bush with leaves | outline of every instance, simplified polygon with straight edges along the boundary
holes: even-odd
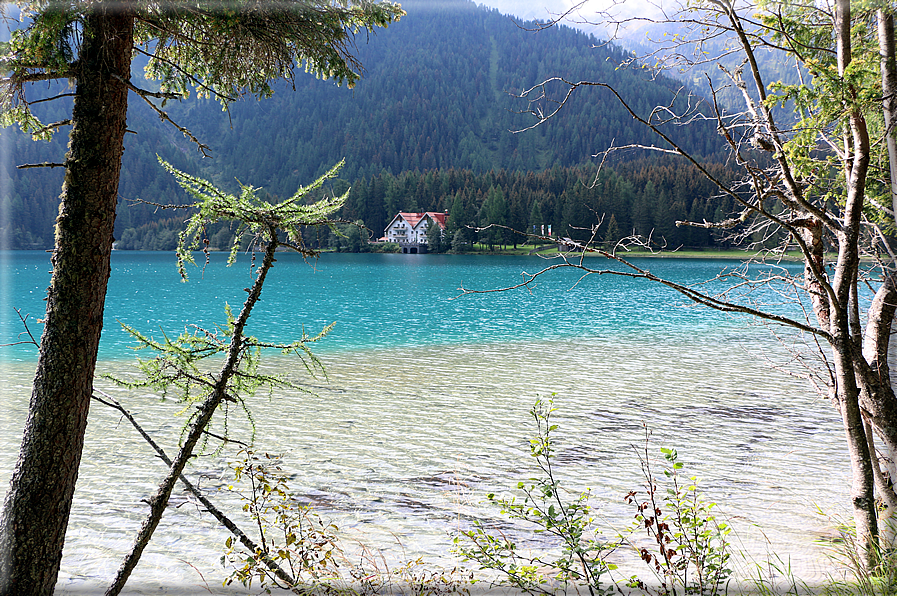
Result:
[[[697,486],[697,477],[692,476],[684,484],[679,474],[683,467],[675,449],[660,448],[667,465],[662,472],[668,483],[665,489],[659,485],[652,469],[649,454],[649,434],[646,429],[645,445],[639,456],[642,472],[646,482],[644,496],[636,491],[629,491],[624,500],[636,508],[635,520],[626,533],[624,540],[638,551],[640,557],[651,569],[660,585],[653,589],[645,582],[633,575],[626,584],[646,592],[667,595],[686,594],[717,595],[733,572],[729,565],[731,550],[727,538],[732,529],[725,523],[717,520],[713,512],[715,504],[704,499]],[[632,537],[643,529],[656,553],[641,545]]]
[[[252,548],[230,536],[225,542],[226,550],[220,561],[234,570],[224,583],[230,586],[235,580],[250,589],[254,584],[268,593],[273,589],[282,589],[304,594],[339,594],[347,596],[386,594],[393,596],[438,596],[450,594],[469,594],[470,576],[464,577],[458,569],[446,570],[426,565],[420,558],[390,568],[383,554],[360,545],[360,553],[348,553],[343,549],[336,525],[326,522],[294,496],[288,484],[281,458],[247,448],[241,451],[238,459],[231,465],[235,481],[226,488],[238,494],[243,502],[242,510],[249,515],[261,537]]]
[[[291,495],[282,466],[281,458],[266,453],[260,454],[247,447],[239,452],[239,460],[232,465],[235,481],[248,484],[248,492],[242,492],[231,484],[227,488],[238,493],[243,503],[242,509],[249,515],[258,530],[260,539],[254,552],[249,552],[235,537],[228,537],[225,543],[226,550],[221,563],[235,568],[224,584],[231,585],[235,580],[250,589],[253,581],[270,593],[270,588],[291,589],[299,582],[313,585],[330,580],[339,575],[337,556],[341,553],[337,540],[337,526],[324,522],[306,506],[300,503]],[[266,559],[274,561],[288,572],[295,584],[289,585],[265,563]]]
[[[526,522],[535,526],[535,532],[549,537],[560,554],[556,555],[546,552],[524,554],[513,541],[504,536],[494,536],[478,520],[471,530],[463,532],[454,541],[456,550],[464,559],[479,564],[481,569],[498,572],[503,577],[500,583],[514,586],[531,594],[550,594],[570,586],[588,586],[590,594],[613,593],[613,584],[604,583],[616,566],[606,560],[616,547],[616,543],[601,541],[595,528],[588,492],[581,493],[571,500],[567,500],[552,467],[554,455],[551,433],[558,428],[550,419],[554,409],[551,401],[538,400],[530,413],[537,426],[537,434],[530,442],[530,453],[543,475],[517,485],[523,497],[504,497],[489,494],[487,498],[511,519]]]
[[[624,586],[644,593],[672,596],[683,594],[717,595],[733,571],[728,567],[730,550],[727,540],[730,528],[713,515],[714,504],[706,501],[698,490],[695,477],[683,485],[680,477],[681,463],[675,450],[661,449],[667,464],[664,470],[665,487],[655,478],[648,455],[648,433],[639,459],[646,484],[646,495],[640,498],[638,491],[631,491],[624,498],[637,509],[634,523],[625,532],[613,532],[614,540],[603,540],[596,524],[588,490],[569,498],[561,488],[552,464],[555,453],[551,435],[559,427],[551,421],[553,402],[538,400],[531,411],[538,432],[530,442],[530,452],[542,475],[517,484],[521,497],[501,497],[491,494],[486,497],[510,519],[528,523],[538,535],[549,537],[554,548],[526,554],[508,537],[491,533],[479,522],[455,538],[455,549],[462,557],[498,574],[497,584],[513,586],[530,594],[549,594],[587,589],[590,595],[621,593]],[[630,546],[650,568],[656,581],[647,583],[635,575],[628,578],[614,577],[618,567],[611,559],[615,552]],[[641,529],[647,533],[647,545],[635,535]]]

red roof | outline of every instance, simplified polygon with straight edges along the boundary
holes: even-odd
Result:
[[[448,214],[444,212],[426,212],[425,216],[428,216],[435,221],[441,228],[445,228]]]
[[[393,219],[390,224],[400,217],[406,221],[414,229],[424,217],[429,217],[436,222],[443,230],[446,226],[447,214],[443,212],[399,212]]]

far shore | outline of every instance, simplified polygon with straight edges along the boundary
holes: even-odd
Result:
[[[718,259],[743,261],[749,259],[757,259],[761,257],[768,261],[801,261],[803,257],[799,251],[789,251],[784,254],[767,254],[763,256],[761,252],[738,249],[702,249],[684,248],[673,250],[661,250],[651,251],[643,249],[627,249],[617,248],[616,255],[624,259],[633,258],[668,258],[691,259]],[[456,252],[438,253],[454,255],[531,256],[540,256],[546,258],[556,258],[563,255],[569,258],[580,258],[581,252],[559,250],[556,245],[546,245],[535,249],[530,245],[520,245],[516,247],[495,247],[492,251],[486,245],[476,244],[473,249],[462,252]],[[594,251],[584,253],[587,258],[597,257],[602,258],[604,254]],[[376,249],[372,252],[390,253],[394,251]],[[826,257],[832,259],[837,256],[833,254]],[[326,250],[321,252],[339,252]],[[602,248],[605,252],[612,252]]]
[[[624,259],[635,258],[719,259],[744,261],[748,259],[791,262],[804,260],[799,251],[790,251],[784,254],[764,254],[760,252],[737,249],[693,249],[685,248],[673,250],[662,250],[650,251],[642,249],[617,249],[616,255]],[[473,249],[462,252],[448,252],[435,254],[486,256],[540,256],[544,258],[556,258],[563,255],[570,259],[577,259],[583,254],[576,251],[561,251],[554,245],[546,249],[535,249],[530,245],[519,245],[515,247],[495,247],[492,251],[485,245],[477,244]],[[394,254],[401,251],[375,249],[363,252],[385,254]],[[596,251],[585,252],[585,258],[604,257],[604,254]],[[323,254],[346,252],[331,248],[317,249]],[[140,250],[123,249],[113,249],[117,252],[144,252]],[[210,252],[227,252],[214,247],[206,249]],[[835,259],[837,255],[833,253],[825,256],[828,259]],[[606,249],[599,249],[606,252],[611,252]],[[373,242],[371,247],[378,247]],[[425,255],[435,253],[420,253]]]

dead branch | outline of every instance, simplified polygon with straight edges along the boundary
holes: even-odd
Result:
[[[209,147],[197,139],[189,129],[178,124],[163,110],[152,102],[149,98],[176,99],[182,99],[181,95],[174,93],[168,93],[164,92],[160,93],[151,92],[138,88],[129,82],[120,77],[115,77],[140,97],[156,112],[160,119],[172,125],[197,146],[203,157],[209,157]]]
[[[72,124],[72,119],[66,119],[49,124],[38,130],[31,133],[34,137],[35,136],[42,134],[51,130],[57,129],[63,126],[68,126]]]
[[[27,319],[30,315],[22,315],[20,308],[14,308],[15,311],[26,331],[18,333],[18,338],[23,334],[27,334],[30,339],[4,344],[0,344],[0,347],[6,347],[18,345],[31,344],[39,348],[39,343],[33,335],[30,330],[27,323]]]
[[[16,166],[18,170],[19,169],[26,169],[47,167],[51,168],[62,167],[66,167],[66,163],[44,162],[43,163],[29,164],[23,164]]]
[[[273,560],[231,520],[225,515],[194,485],[181,473],[178,478],[191,494],[199,500],[201,504],[251,552],[257,553],[268,568],[280,579],[290,586],[295,586],[297,582]],[[167,466],[171,466],[172,462],[165,452],[141,426],[129,411],[122,406],[115,398],[104,392],[95,388],[93,392],[98,393],[103,397],[92,396],[93,400],[113,408],[121,413],[132,425],[146,442],[152,447],[159,457]],[[309,590],[293,587],[292,591],[296,594],[307,595],[311,593]]]
[[[599,269],[584,265],[584,254],[580,256],[579,262],[573,262],[564,254],[558,255],[562,262],[550,265],[535,273],[522,272],[524,281],[505,287],[482,290],[475,290],[463,287],[458,288],[460,293],[455,299],[465,295],[501,292],[524,288],[529,290],[536,280],[551,271],[563,268],[575,269],[583,272],[584,276],[591,275],[612,275],[637,279],[644,279],[670,288],[694,303],[722,312],[744,314],[805,332],[832,341],[832,337],[829,331],[811,325],[791,318],[730,301],[724,297],[712,295],[658,276],[636,265],[613,252],[609,252],[590,245],[573,241],[572,245],[578,250],[595,254],[616,262],[629,270],[608,269]]]

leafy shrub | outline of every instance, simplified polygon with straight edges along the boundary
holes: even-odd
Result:
[[[291,493],[280,457],[267,454],[258,454],[248,448],[241,451],[239,460],[232,465],[235,483],[244,485],[243,490],[229,484],[228,489],[238,493],[260,536],[255,549],[248,549],[241,541],[230,536],[225,542],[226,550],[221,563],[234,569],[224,583],[230,586],[235,580],[250,589],[254,583],[268,594],[273,589],[288,589],[301,594],[360,596],[387,594],[391,596],[441,596],[451,594],[468,594],[472,577],[463,577],[458,569],[447,570],[427,566],[420,558],[390,568],[382,554],[362,546],[359,555],[346,553],[341,546],[336,525],[325,522],[307,506],[300,504]]]
[[[489,532],[480,521],[454,539],[455,549],[465,560],[477,563],[481,569],[498,573],[497,584],[513,586],[531,594],[550,594],[560,591],[588,589],[590,595],[622,592],[622,586],[637,589],[644,593],[671,596],[680,594],[718,595],[733,571],[729,567],[730,549],[727,539],[731,528],[717,520],[713,512],[715,505],[706,501],[698,490],[696,477],[683,484],[680,473],[683,467],[675,450],[661,449],[665,462],[662,484],[655,476],[648,456],[649,434],[646,429],[644,452],[638,454],[645,483],[645,491],[631,491],[623,498],[636,509],[634,522],[624,532],[613,532],[615,540],[601,540],[601,528],[596,527],[589,490],[570,497],[561,488],[553,467],[554,450],[551,435],[559,427],[550,421],[554,409],[551,401],[538,400],[530,412],[537,426],[536,436],[530,440],[530,454],[536,461],[540,476],[518,484],[521,496],[507,498],[489,494],[487,498],[508,518],[532,524],[536,533],[550,538],[554,548],[527,555],[509,538]],[[635,576],[624,578],[614,577],[618,567],[611,559],[615,552],[628,547],[634,550],[651,571],[655,581],[648,583]],[[641,530],[647,540],[636,537]]]

